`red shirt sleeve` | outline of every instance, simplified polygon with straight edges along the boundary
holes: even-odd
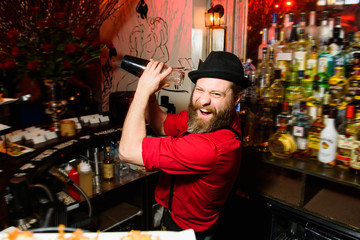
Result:
[[[171,174],[183,174],[210,173],[216,165],[217,159],[217,153],[215,144],[210,140],[212,139],[206,137],[206,134],[190,134],[180,138],[167,137],[161,138],[156,138],[152,137],[144,139],[142,145],[143,152],[142,154],[145,167],[147,171],[156,170],[160,169]]]

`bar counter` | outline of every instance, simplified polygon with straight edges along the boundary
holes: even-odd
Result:
[[[7,213],[8,212],[4,197],[9,180],[14,176],[25,176],[30,183],[36,182],[54,166],[65,163],[70,159],[85,155],[86,149],[91,149],[95,147],[104,145],[106,141],[118,141],[122,132],[120,127],[108,123],[104,124],[84,124],[74,137],[58,137],[47,142],[35,145],[31,141],[21,140],[18,144],[34,149],[34,151],[15,157],[0,152],[0,190],[1,194],[0,207],[0,229],[3,229],[11,225]],[[99,185],[93,187],[93,195],[91,198],[92,205],[97,207],[94,210],[94,214],[98,214],[117,201],[121,201],[123,195],[140,195],[136,201],[142,216],[141,223],[144,229],[151,229],[152,220],[153,190],[156,183],[158,174],[157,172],[147,173],[142,169],[131,168],[124,174],[109,182],[101,181]],[[86,207],[85,201],[80,201],[80,207]],[[40,126],[41,128],[46,129],[51,126]],[[9,129],[6,134],[9,134]],[[4,131],[1,135],[5,134]]]

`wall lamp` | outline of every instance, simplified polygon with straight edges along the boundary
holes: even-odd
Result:
[[[221,18],[224,14],[224,10],[223,6],[219,4],[215,6],[214,7],[212,2],[211,4],[211,8],[205,13],[205,26],[208,27],[216,26],[220,26],[220,22]]]

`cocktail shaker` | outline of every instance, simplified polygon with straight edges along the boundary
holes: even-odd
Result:
[[[147,64],[149,63],[149,60],[144,59],[128,55],[125,55],[122,59],[119,65],[119,67],[136,76],[139,77],[141,76],[145,69]],[[185,75],[185,73],[179,69],[173,68],[172,72],[163,80],[163,83],[165,83],[173,85],[182,85]],[[168,68],[165,64],[162,71],[164,71]]]

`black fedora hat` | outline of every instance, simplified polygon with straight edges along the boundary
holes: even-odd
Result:
[[[209,55],[204,62],[199,65],[198,70],[191,71],[187,74],[193,83],[196,83],[197,79],[206,77],[211,78],[217,78],[227,80],[233,82],[238,85],[239,85],[244,89],[251,85],[249,79],[244,76],[244,72],[242,64],[240,60],[237,56],[232,53],[223,51],[212,51]]]

